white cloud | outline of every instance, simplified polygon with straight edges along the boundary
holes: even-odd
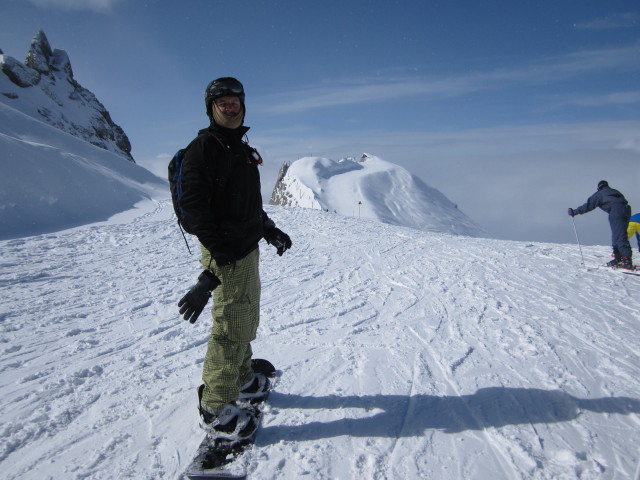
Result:
[[[561,106],[572,105],[584,107],[601,107],[621,105],[630,105],[640,103],[640,91],[624,91],[622,92],[615,92],[601,95],[583,96],[571,98],[557,104],[556,106]]]
[[[154,158],[147,158],[137,159],[136,161],[139,165],[148,170],[158,177],[165,179],[167,178],[167,171],[168,165],[173,155],[168,153],[160,153]]]
[[[588,73],[601,71],[607,73],[614,71],[629,71],[638,70],[640,63],[640,47],[637,42],[628,46],[615,48],[607,48],[579,51],[564,55],[542,60],[533,66],[527,73],[535,75],[536,79],[550,80],[565,79]]]
[[[640,134],[634,138],[632,137],[623,139],[616,147],[621,150],[630,150],[640,154]]]
[[[640,26],[640,15],[636,12],[629,12],[616,14],[578,24],[574,24],[574,27],[578,29],[589,30],[598,30],[624,28],[635,27]]]
[[[265,113],[282,114],[305,111],[317,108],[377,102],[406,97],[415,97],[441,99],[462,96],[479,90],[494,90],[515,85],[557,82],[599,72],[626,71],[638,70],[640,65],[640,49],[637,43],[625,47],[578,51],[563,55],[540,59],[525,66],[499,69],[489,72],[478,72],[467,75],[444,77],[397,77],[384,79],[379,77],[341,80],[336,80],[328,84],[314,85],[260,99],[257,108]]]
[[[454,97],[484,88],[479,83],[475,83],[465,76],[460,78],[432,79],[398,78],[385,80],[379,78],[341,81],[337,81],[330,86],[312,86],[295,91],[289,90],[284,94],[278,94],[266,100],[269,106],[260,108],[263,112],[284,114],[294,112],[299,112],[317,108],[374,102],[419,95],[423,97],[443,98]]]
[[[124,0],[27,0],[35,5],[42,8],[53,9],[78,10],[89,10],[99,12],[106,12],[111,11],[113,7]]]
[[[380,131],[348,132],[342,137],[332,134],[328,136],[313,136],[299,132],[273,131],[262,131],[258,141],[266,147],[278,152],[278,158],[294,158],[306,152],[306,144],[315,144],[317,154],[336,156],[361,153],[368,148],[372,154],[383,156],[397,154],[398,158],[415,158],[419,163],[425,156],[449,161],[488,159],[499,156],[520,156],[534,152],[565,152],[585,150],[632,150],[640,141],[640,121],[617,121],[611,122],[560,123],[517,126],[502,126],[454,131],[435,132],[423,131]],[[385,159],[395,161],[390,157]]]

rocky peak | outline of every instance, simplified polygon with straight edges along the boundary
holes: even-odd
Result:
[[[36,35],[32,40],[31,45],[25,60],[25,65],[43,74],[48,74],[50,70],[50,59],[53,54],[51,47],[45,34],[42,30],[39,30]]]
[[[73,72],[69,58],[66,51],[52,48],[44,32],[40,29],[34,37],[24,62],[24,64],[5,54],[0,62],[6,81],[0,76],[0,92],[7,100],[0,97],[0,101],[32,117],[42,120],[55,127],[99,147],[119,154],[133,162],[130,141],[120,126],[114,123],[108,111],[92,92],[83,87],[74,79]]]
[[[284,162],[281,167],[279,171],[271,197],[269,204],[274,205],[280,205],[284,206],[289,204],[287,198],[291,196],[291,193],[287,191],[286,185],[284,184],[283,180],[289,168],[289,164],[286,162]]]

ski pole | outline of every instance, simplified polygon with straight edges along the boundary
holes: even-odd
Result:
[[[576,238],[580,251],[582,261],[582,265],[585,265],[580,242],[578,236],[574,218],[575,217],[571,216],[572,221],[575,234]]]

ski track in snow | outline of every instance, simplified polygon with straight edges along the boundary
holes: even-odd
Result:
[[[261,244],[262,319],[254,354],[272,360],[280,371],[255,449],[239,461],[253,478],[374,479],[440,478],[463,479],[629,479],[636,474],[640,441],[639,278],[595,267],[606,261],[606,247],[582,247],[588,267],[581,266],[577,246],[488,240],[423,232],[306,209],[266,207],[279,226],[291,235],[294,247],[281,258],[267,245]],[[197,425],[196,394],[211,319],[206,310],[194,326],[179,319],[176,304],[200,272],[196,254],[189,257],[172,215],[169,201],[128,223],[102,223],[46,235],[0,242],[2,303],[0,317],[1,468],[5,479],[177,479],[190,461],[202,437]]]

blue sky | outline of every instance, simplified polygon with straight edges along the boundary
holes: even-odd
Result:
[[[268,161],[263,170],[263,189],[267,197],[280,164],[309,154],[337,158],[368,152],[403,166],[446,195],[466,213],[499,238],[532,241],[575,242],[575,234],[565,209],[583,204],[602,178],[625,193],[635,211],[640,210],[640,7],[637,1],[594,0],[490,1],[269,1],[7,0],[0,16],[0,49],[22,61],[37,30],[43,28],[52,46],[68,52],[77,82],[94,92],[129,136],[136,162],[163,174],[168,155],[186,144],[206,122],[202,93],[207,83],[218,76],[235,76],[245,84],[251,141]],[[605,213],[595,212],[575,219],[583,243],[608,245],[609,231]]]

